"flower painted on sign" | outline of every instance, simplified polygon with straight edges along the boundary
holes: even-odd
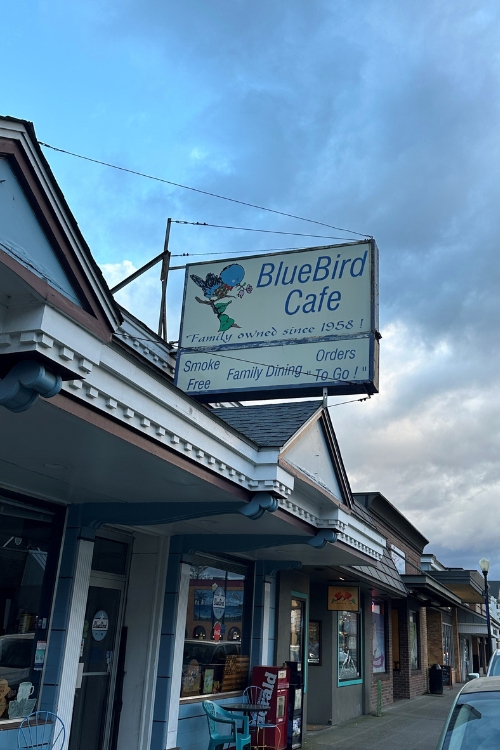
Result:
[[[189,276],[202,291],[205,299],[194,297],[198,303],[209,305],[219,320],[219,332],[223,332],[233,327],[239,328],[238,324],[225,311],[232,300],[227,298],[243,298],[245,294],[253,292],[253,286],[243,282],[245,274],[244,268],[238,264],[230,264],[223,269],[220,274],[208,273],[204,279],[194,274]],[[235,295],[230,294],[233,290],[237,290]]]

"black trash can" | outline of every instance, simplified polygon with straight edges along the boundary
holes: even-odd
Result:
[[[429,692],[432,694],[443,694],[443,673],[440,665],[436,663],[429,670]]]

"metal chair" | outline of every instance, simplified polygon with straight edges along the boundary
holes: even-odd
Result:
[[[277,729],[279,737],[278,745],[281,745],[281,727],[276,723],[268,723],[265,717],[258,712],[251,713],[250,726],[255,729],[256,747],[259,750],[264,750],[269,747],[275,747],[264,744],[259,744],[259,736],[261,729],[264,734],[265,739],[265,729]],[[256,705],[269,705],[263,694],[263,687],[252,685],[244,689],[243,696],[249,704]]]
[[[250,745],[251,741],[249,726],[249,717],[230,713],[212,701],[203,701],[202,706],[207,716],[210,738],[208,750],[222,750],[223,746],[228,743],[235,746],[237,750],[242,750],[246,745]],[[217,725],[219,724],[227,725],[231,727],[230,734],[220,734]],[[242,727],[239,732],[238,722],[242,722]]]
[[[30,750],[35,747],[38,750],[63,750],[66,734],[65,726],[61,719],[54,713],[47,711],[39,711],[31,714],[23,720],[18,730],[17,745],[20,750]]]

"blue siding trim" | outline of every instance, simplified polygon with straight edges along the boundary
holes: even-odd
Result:
[[[70,610],[71,600],[77,557],[78,541],[81,536],[81,529],[72,506],[68,512],[67,524],[63,541],[60,569],[55,591],[54,607],[49,640],[39,709],[44,710],[55,711],[57,704],[60,683]]]
[[[164,750],[166,746],[169,709],[170,703],[175,700],[179,700],[178,696],[172,696],[172,668],[174,651],[175,626],[178,607],[182,546],[182,539],[173,537],[171,543],[165,585],[161,631],[153,715],[153,721],[150,750]]]
[[[178,746],[185,750],[206,750],[209,740],[208,723],[202,705],[202,700],[190,703],[181,703],[179,707],[179,719],[177,741]],[[232,696],[229,698],[215,698],[211,695],[210,699],[222,706],[237,702],[241,702],[241,696]]]
[[[2,730],[0,733],[0,750],[18,750],[17,740],[18,732],[17,728],[10,730]]]

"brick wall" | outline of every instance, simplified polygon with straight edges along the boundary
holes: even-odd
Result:
[[[443,664],[442,620],[442,615],[438,610],[432,609],[427,609],[427,645],[428,663],[432,666],[434,663]]]
[[[428,688],[428,660],[427,651],[428,647],[427,636],[427,612],[425,608],[420,608],[406,599],[404,600],[393,600],[392,605],[398,611],[399,629],[400,669],[393,672],[393,701],[411,698],[426,692]],[[416,611],[419,619],[419,652],[420,664],[418,669],[411,668],[410,619],[410,611]]]
[[[451,612],[452,618],[453,633],[454,653],[454,659],[453,682],[461,682],[462,656],[460,650],[460,639],[458,629],[458,609],[454,607]]]

